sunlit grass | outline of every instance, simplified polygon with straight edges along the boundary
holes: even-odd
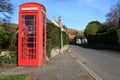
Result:
[[[27,74],[20,74],[22,75],[18,75],[6,76],[2,76],[1,75],[0,80],[26,80],[27,79],[28,80],[27,76],[28,77],[30,76]]]

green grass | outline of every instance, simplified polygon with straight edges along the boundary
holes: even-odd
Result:
[[[0,77],[0,80],[27,80],[25,79],[29,76],[26,74],[22,74],[20,75],[16,75],[8,76],[4,76]]]

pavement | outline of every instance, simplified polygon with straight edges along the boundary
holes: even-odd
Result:
[[[91,75],[90,76],[86,70],[84,70],[84,69],[75,59],[74,57],[70,55],[66,50],[64,53],[65,54],[60,54],[53,58],[48,62],[44,65],[40,67],[15,67],[5,72],[0,73],[0,76],[7,75],[25,74],[29,74],[29,73],[33,76],[31,77],[32,79],[30,80],[95,80]]]

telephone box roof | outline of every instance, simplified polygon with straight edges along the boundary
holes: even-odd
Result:
[[[34,5],[40,7],[42,6],[44,8],[45,12],[46,10],[45,6],[39,3],[33,2],[26,2],[28,3],[24,3],[19,6],[19,7],[28,6],[30,7]]]

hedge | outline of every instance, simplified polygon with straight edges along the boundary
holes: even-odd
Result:
[[[60,28],[56,26],[52,23],[47,23],[47,56],[50,57],[51,50],[54,48],[60,48],[61,46],[61,32]],[[63,36],[63,45],[65,45],[69,43],[69,36],[64,32],[62,32]]]
[[[117,36],[118,40],[117,38],[118,42],[117,40],[118,44],[120,44],[120,29],[118,29],[117,32]]]
[[[87,36],[88,42],[90,44],[103,45],[120,45],[120,29],[116,29],[118,30],[107,31],[109,32],[98,33],[94,35],[91,35]]]

